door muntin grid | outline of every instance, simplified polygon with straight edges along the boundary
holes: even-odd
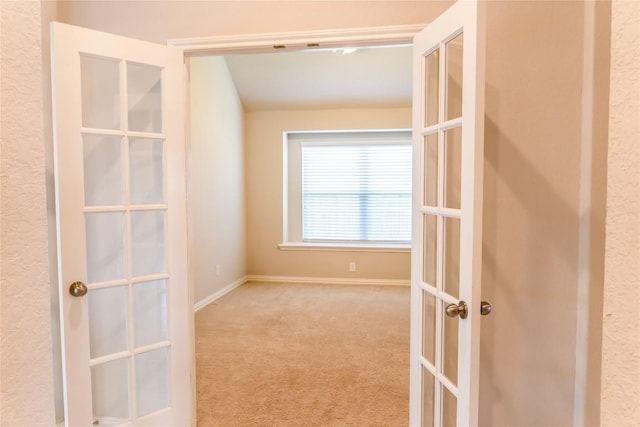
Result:
[[[163,68],[120,59],[81,54],[82,129],[83,145],[84,207],[90,336],[90,362],[94,424],[103,425],[118,425],[170,407],[169,359],[172,355],[168,321],[170,276],[167,267],[167,225],[168,206],[166,202],[166,140],[163,134]]]
[[[448,304],[458,304],[460,292],[460,225],[462,218],[461,181],[462,87],[462,67],[463,31],[459,30],[422,55],[423,105],[425,109],[422,115],[422,153],[420,158],[423,163],[421,183],[421,207],[420,258],[423,263],[420,290],[422,319],[419,325],[420,353],[422,426],[456,425],[459,333],[459,319],[446,317],[445,309]]]

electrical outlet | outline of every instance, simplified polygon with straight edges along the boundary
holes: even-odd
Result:
[[[350,262],[349,265],[349,271],[351,272],[355,272],[356,270],[356,263],[354,262]]]
[[[220,264],[216,264],[215,270],[216,276],[219,276],[220,274]]]

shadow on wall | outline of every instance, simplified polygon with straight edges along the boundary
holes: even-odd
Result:
[[[544,169],[551,166],[542,163],[543,157],[524,154],[522,149],[531,142],[531,133],[518,140],[510,138],[500,129],[497,118],[486,115],[485,120],[485,149],[482,296],[496,308],[490,316],[483,319],[481,330],[480,425],[500,425],[504,420],[525,421],[530,424],[547,424],[549,420],[563,421],[573,414],[574,399],[576,292],[578,212],[545,175]],[[486,104],[499,111],[499,94],[496,88],[486,87]]]

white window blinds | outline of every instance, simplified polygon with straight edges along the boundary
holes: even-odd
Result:
[[[411,241],[411,148],[410,144],[361,143],[349,145],[327,144],[302,146],[302,241],[328,241],[402,243]]]

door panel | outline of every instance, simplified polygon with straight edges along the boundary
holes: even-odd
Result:
[[[59,244],[59,274],[63,344],[65,419],[67,425],[192,425],[193,392],[192,373],[193,347],[192,303],[187,278],[186,198],[182,52],[176,49],[61,24],[53,23],[52,28],[57,223]],[[71,282],[84,282],[87,295],[72,296],[68,290]]]
[[[484,92],[483,5],[477,2],[457,2],[414,39],[414,177],[412,275],[411,426],[464,426],[477,425],[481,259]]]

